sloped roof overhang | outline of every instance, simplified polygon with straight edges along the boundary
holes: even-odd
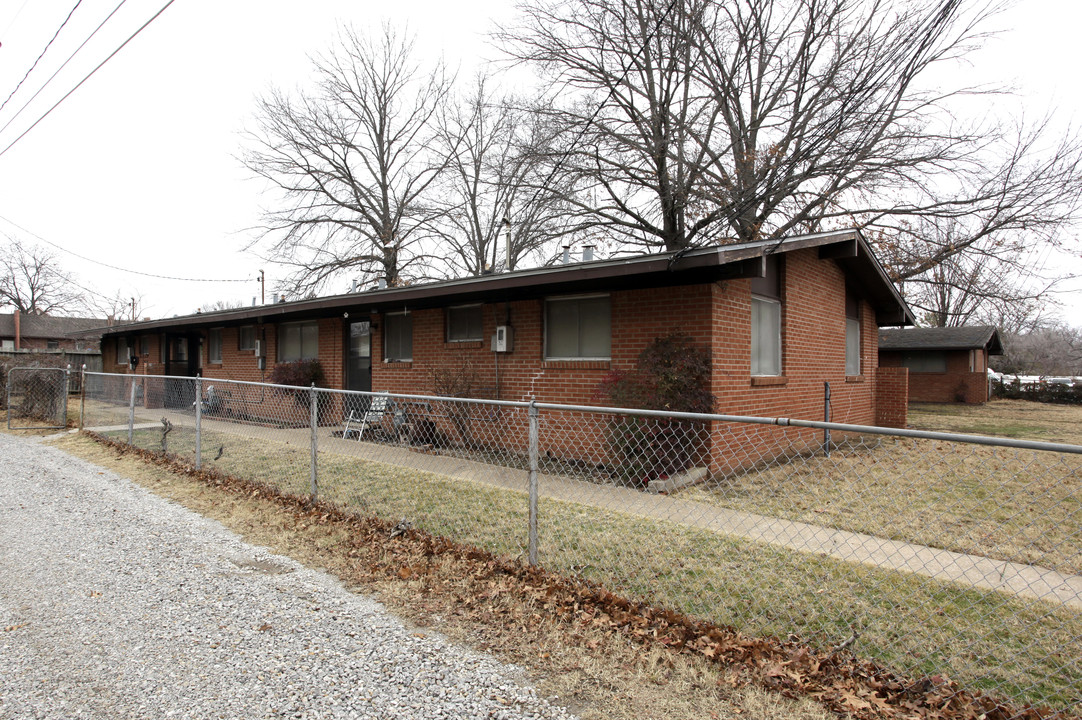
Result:
[[[563,294],[651,288],[716,282],[724,279],[763,277],[767,255],[817,247],[821,258],[834,260],[845,270],[848,285],[874,305],[879,326],[913,325],[914,315],[887,276],[859,231],[850,230],[759,242],[697,248],[674,252],[554,266],[348,294],[132,323],[103,329],[105,336],[167,329],[175,332],[215,326],[272,323],[349,314],[354,317],[403,309],[411,310],[477,302],[498,303]]]

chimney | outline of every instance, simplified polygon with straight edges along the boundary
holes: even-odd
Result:
[[[16,308],[13,315],[14,321],[14,332],[15,336],[14,341],[14,346],[15,350],[21,350],[21,327],[20,312],[18,308]]]
[[[107,327],[112,327],[115,323],[115,315],[111,314],[107,316]]]
[[[582,258],[583,262],[591,262],[594,258],[594,245],[584,245],[582,252]]]

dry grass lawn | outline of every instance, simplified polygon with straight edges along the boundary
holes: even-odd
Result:
[[[854,651],[909,675],[946,673],[973,688],[1031,702],[1067,703],[1082,680],[1082,668],[1067,650],[1082,633],[1082,619],[1077,611],[1020,601],[993,592],[979,591],[750,542],[679,524],[543,498],[541,504],[541,564],[557,573],[598,582],[627,597],[655,604],[761,636],[796,634],[816,647],[828,648],[859,634]],[[319,458],[320,498],[341,507],[393,521],[404,517],[427,532],[508,557],[524,556],[527,501],[522,492],[322,451]],[[222,472],[260,482],[301,497],[309,493],[310,454],[305,446],[203,430],[204,448],[229,447],[220,459],[207,462]],[[190,427],[170,432],[169,450],[191,458],[195,439]],[[135,445],[152,450],[160,449],[160,429],[136,430]],[[126,431],[115,432],[116,439],[126,439]]]
[[[553,697],[586,720],[708,718],[774,720],[826,720],[834,716],[809,699],[797,700],[739,681],[725,669],[704,660],[646,647],[605,626],[573,626],[540,616],[532,600],[501,592],[488,598],[464,597],[461,593],[474,570],[457,562],[441,563],[432,558],[416,560],[424,572],[377,573],[372,570],[386,558],[377,547],[367,552],[348,542],[348,531],[332,523],[321,523],[283,511],[281,505],[258,495],[232,493],[147,463],[132,455],[121,455],[84,437],[70,436],[56,443],[64,450],[111,469],[157,493],[226,525],[252,542],[339,576],[356,591],[374,595],[392,610],[422,628],[433,628],[453,639],[525,667],[542,695]]]
[[[729,475],[678,493],[679,497],[735,509],[998,559],[1046,567],[1070,574],[1082,574],[1082,455],[883,436],[849,439],[826,457],[817,445],[746,472]],[[913,406],[910,415],[911,426],[919,429],[1021,438],[1060,443],[1082,443],[1082,408],[1045,405],[1020,401],[997,401],[984,406],[938,405]]]

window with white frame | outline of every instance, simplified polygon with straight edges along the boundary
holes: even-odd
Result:
[[[59,349],[59,340],[47,340],[47,350],[55,350]]]
[[[447,307],[445,311],[446,325],[446,342],[458,342],[479,341],[483,340],[482,329],[482,305],[477,305]]]
[[[290,362],[318,358],[318,324],[315,320],[306,322],[285,323],[278,326],[278,361],[283,362]]]
[[[214,364],[218,364],[222,363],[222,328],[213,328],[208,331],[207,356],[208,363]]]
[[[254,325],[250,325],[238,327],[238,350],[255,350],[256,330]]]
[[[781,331],[782,321],[781,270],[778,256],[770,255],[765,260],[765,273],[763,277],[753,278],[751,284],[751,376],[778,376],[782,375]]]
[[[611,302],[608,294],[547,299],[545,303],[545,358],[552,360],[608,360],[611,354]]]
[[[14,339],[4,339],[0,341],[0,350],[10,351],[14,349]]]
[[[396,362],[408,362],[412,360],[412,315],[408,312],[397,312],[384,315],[383,354],[385,360]]]
[[[860,303],[857,298],[847,293],[846,298],[846,348],[845,360],[846,364],[845,371],[847,376],[859,376],[861,372],[861,340]]]

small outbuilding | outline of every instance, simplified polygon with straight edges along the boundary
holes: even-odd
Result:
[[[880,329],[878,342],[879,364],[882,368],[903,367],[909,370],[908,400],[918,402],[984,403],[989,399],[988,376],[988,358],[992,355],[1001,355],[1003,351],[998,331],[994,326],[965,326],[961,327],[928,328]]]
[[[28,351],[54,351],[95,352],[99,350],[103,326],[111,322],[104,318],[57,317],[47,315],[25,314],[17,310],[10,314],[0,314],[0,350],[9,352]]]

